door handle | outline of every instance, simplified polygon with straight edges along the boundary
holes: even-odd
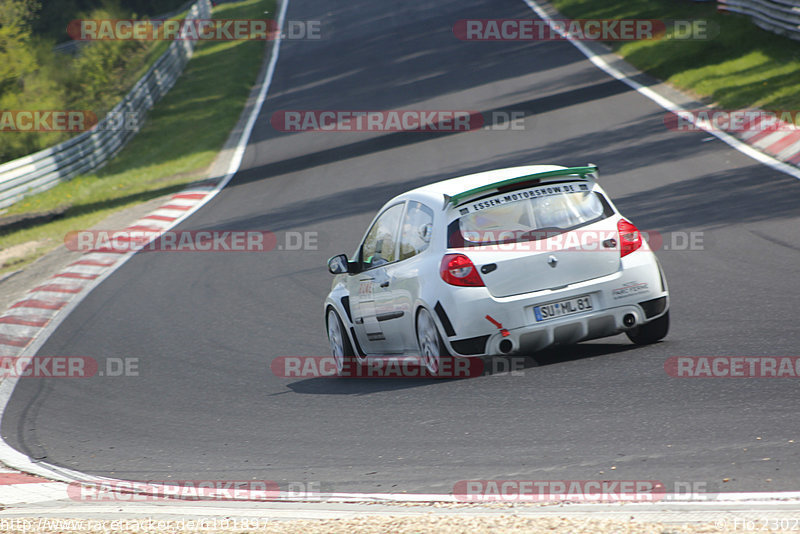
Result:
[[[380,284],[381,289],[382,288],[386,288],[389,287],[390,283],[389,281],[386,281]]]

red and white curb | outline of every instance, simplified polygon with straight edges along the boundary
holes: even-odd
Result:
[[[779,160],[800,167],[800,128],[779,120],[775,125],[759,130],[762,117],[758,117],[743,126],[746,131],[737,135],[739,139],[750,146],[767,154]]]
[[[93,252],[89,251],[41,285],[30,290],[24,298],[14,303],[0,317],[0,357],[19,357],[58,316],[63,315],[72,301],[80,300],[103,279],[128,259],[133,254],[114,252]],[[172,196],[168,202],[128,227],[124,230],[152,232],[158,235],[174,226],[201,206],[216,192],[215,182],[208,182],[185,190]]]

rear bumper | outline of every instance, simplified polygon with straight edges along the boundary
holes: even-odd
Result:
[[[658,318],[669,309],[669,296],[667,286],[654,255],[648,250],[639,255],[633,254],[623,259],[625,264],[620,271],[604,277],[575,284],[556,290],[547,290],[501,298],[492,297],[485,288],[469,288],[449,293],[450,297],[441,303],[455,335],[443,336],[452,354],[462,356],[478,356],[536,351],[555,344],[567,344],[614,335]],[[537,322],[533,309],[536,306],[583,295],[592,295],[593,310]]]
[[[583,314],[579,317],[574,316],[557,319],[538,325],[532,325],[509,330],[506,337],[499,332],[489,337],[486,344],[486,354],[497,354],[517,352],[533,352],[555,344],[572,344],[580,341],[605,337],[617,334],[648,321],[641,306],[632,304]],[[625,324],[625,317],[633,316],[635,322],[630,327]],[[662,297],[665,304],[664,312],[666,310],[666,297]],[[502,344],[505,339],[511,344]]]

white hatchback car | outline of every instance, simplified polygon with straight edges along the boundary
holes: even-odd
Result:
[[[339,371],[347,364],[365,364],[368,358],[420,357],[429,372],[437,375],[442,357],[467,357],[532,352],[554,344],[567,344],[624,333],[636,344],[650,344],[666,336],[669,326],[669,300],[667,284],[658,260],[634,225],[621,216],[597,182],[597,166],[572,168],[538,165],[495,170],[446,180],[415,189],[393,198],[379,211],[351,259],[342,254],[328,260],[329,271],[336,276],[324,305],[328,337]]]

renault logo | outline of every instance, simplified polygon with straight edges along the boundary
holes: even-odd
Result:
[[[550,267],[554,268],[557,266],[558,260],[554,255],[550,255],[547,262],[550,266]]]

